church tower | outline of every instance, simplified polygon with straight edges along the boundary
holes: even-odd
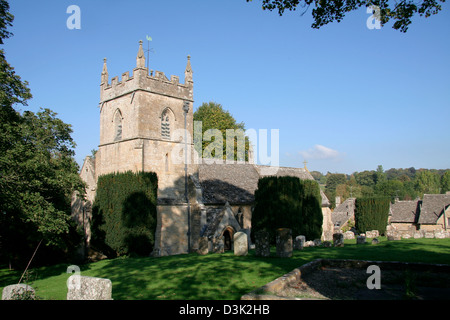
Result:
[[[131,77],[128,71],[123,73],[120,81],[117,76],[112,78],[110,84],[106,59],[104,59],[100,88],[100,142],[95,159],[95,179],[102,175],[115,172],[137,171],[151,171],[156,173],[158,177],[158,211],[157,246],[165,247],[168,254],[187,252],[186,232],[182,231],[188,224],[186,212],[188,210],[185,191],[185,157],[187,151],[188,159],[187,174],[191,175],[197,169],[191,160],[193,156],[193,74],[189,55],[186,66],[184,83],[180,83],[178,76],[171,76],[169,80],[162,71],[149,72],[146,66],[144,51],[140,40],[135,69],[134,67]],[[173,233],[181,234],[182,239],[172,237],[164,236]],[[185,140],[185,125],[187,133]]]
[[[184,134],[185,116],[186,120],[188,155],[192,156],[193,118],[193,91],[192,70],[189,55],[185,72],[185,84],[180,83],[178,76],[171,76],[169,80],[162,71],[149,74],[146,64],[144,51],[140,40],[136,62],[136,66],[131,77],[128,72],[123,73],[120,82],[118,77],[113,77],[110,84],[109,79],[106,58],[104,62],[101,76],[100,95],[100,142],[98,151],[96,155],[96,176],[114,172],[136,171],[152,171],[157,173],[159,182],[159,197],[174,199],[181,195],[176,185],[180,183],[180,175],[183,175],[181,193],[184,197],[184,175],[185,139]],[[184,106],[190,107],[185,115]]]

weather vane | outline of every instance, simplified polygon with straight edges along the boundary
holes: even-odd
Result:
[[[152,38],[151,37],[147,35],[146,38],[148,42],[148,49],[144,51],[148,52],[147,53],[147,68],[149,71],[149,54],[150,52],[154,52],[154,49],[152,48],[150,48],[150,43],[152,40]]]

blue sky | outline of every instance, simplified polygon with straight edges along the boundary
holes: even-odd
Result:
[[[249,129],[279,129],[279,154],[281,166],[302,167],[306,158],[309,170],[349,173],[356,171],[373,170],[380,164],[386,169],[407,167],[445,169],[450,167],[450,4],[444,3],[442,12],[430,18],[416,17],[406,34],[394,30],[391,23],[379,30],[367,28],[366,22],[370,15],[364,9],[348,14],[342,22],[330,24],[318,30],[311,28],[311,13],[287,12],[281,17],[275,12],[263,11],[259,0],[248,3],[244,0],[168,0],[162,1],[140,0],[118,1],[45,0],[37,1],[15,0],[10,2],[11,12],[15,17],[12,38],[6,40],[4,47],[8,61],[22,78],[28,81],[34,98],[22,110],[37,111],[40,107],[53,109],[63,121],[72,125],[74,131],[72,136],[77,144],[76,159],[79,164],[99,143],[99,88],[103,59],[107,58],[110,79],[135,68],[139,40],[151,35],[150,69],[162,71],[168,76],[177,74],[183,82],[187,55],[191,55],[191,62],[194,73],[194,109],[208,101],[218,102]],[[71,15],[65,12],[70,5],[78,5],[81,10],[81,30],[69,30],[65,22]]]

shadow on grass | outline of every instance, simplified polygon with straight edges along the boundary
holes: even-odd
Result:
[[[210,254],[202,256],[195,253],[163,257],[119,258],[111,260],[105,260],[80,266],[81,275],[111,279],[113,286],[113,300],[167,300],[171,299],[182,300],[234,300],[306,263],[318,258],[416,262],[450,264],[450,239],[418,239],[416,240],[384,241],[376,245],[359,245],[346,243],[344,248],[329,248],[319,247],[305,248],[300,251],[294,251],[293,258],[279,258],[275,256],[275,251],[273,247],[271,257],[264,258],[255,256],[252,250],[245,256],[234,256],[232,252],[221,254]],[[48,299],[64,299],[67,293],[66,280],[70,275],[66,273],[68,264],[40,268],[36,268],[37,277],[38,294]],[[0,287],[15,283],[20,279],[21,272],[17,271],[0,270]]]

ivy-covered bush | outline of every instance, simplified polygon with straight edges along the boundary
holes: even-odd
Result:
[[[154,172],[126,172],[103,175],[98,178],[96,198],[93,205],[92,218],[92,238],[91,243],[94,248],[101,251],[108,256],[116,256],[132,254],[149,255],[153,249],[157,217],[156,209],[158,177]]]
[[[270,236],[271,242],[275,242],[275,230],[278,228],[291,228],[293,236],[304,235],[308,239],[321,238],[323,217],[321,207],[321,199],[319,186],[316,181],[304,180],[294,177],[261,177],[258,182],[258,188],[255,192],[255,206],[252,218],[252,226],[253,234],[259,230],[266,230]]]

